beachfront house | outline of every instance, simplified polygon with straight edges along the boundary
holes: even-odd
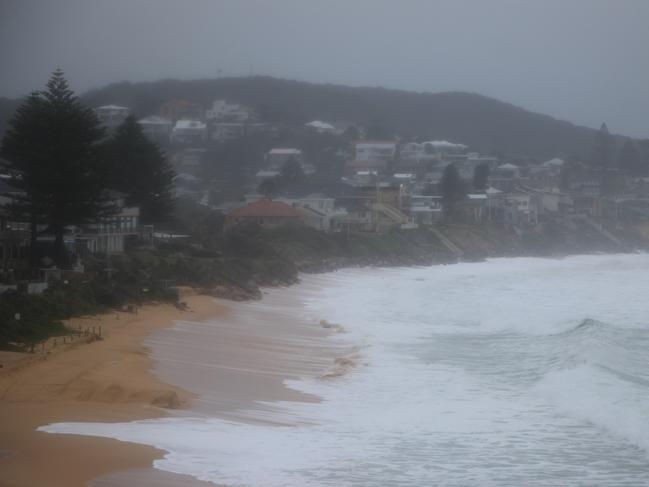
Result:
[[[286,203],[281,201],[275,201],[268,198],[262,198],[262,199],[234,209],[227,214],[226,218],[225,227],[230,228],[242,223],[249,223],[256,224],[265,228],[272,228],[292,223],[301,223],[304,217],[302,212]]]

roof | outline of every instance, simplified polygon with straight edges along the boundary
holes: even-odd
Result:
[[[178,120],[175,125],[174,129],[206,129],[206,124],[197,120]]]
[[[466,145],[457,143],[452,143],[448,141],[444,140],[434,140],[430,141],[426,141],[421,144],[424,145],[429,144],[435,146],[433,147],[455,148],[463,148],[467,147]]]
[[[360,141],[356,141],[355,144],[356,146],[369,145],[377,145],[396,146],[397,142],[396,140],[362,140]]]
[[[319,120],[315,120],[305,124],[306,126],[321,130],[334,130],[335,128],[334,126],[325,122]]]
[[[300,218],[303,216],[301,212],[285,203],[278,201],[273,201],[269,199],[261,199],[243,207],[237,208],[230,212],[229,216],[235,218],[271,217]]]
[[[301,154],[302,150],[295,148],[274,148],[269,151],[269,154],[287,155],[292,154]]]
[[[96,109],[98,109],[120,110],[129,110],[129,108],[127,107],[115,105],[104,105],[106,106],[101,106]]]
[[[154,116],[149,116],[138,120],[138,123],[143,124],[152,124],[169,125],[173,122],[165,118],[159,116],[153,115]]]
[[[519,168],[518,166],[508,163],[504,164],[503,164],[497,167],[497,169],[506,170],[518,170]]]
[[[544,166],[561,166],[563,165],[565,161],[559,158],[554,158],[552,159],[547,161],[542,164]]]

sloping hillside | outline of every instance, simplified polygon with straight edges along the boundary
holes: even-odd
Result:
[[[159,105],[170,99],[181,98],[209,105],[214,98],[224,98],[253,106],[267,119],[278,122],[302,123],[315,119],[355,122],[367,126],[379,126],[389,133],[420,138],[444,139],[467,144],[476,151],[506,155],[528,155],[539,158],[559,156],[588,156],[595,134],[594,130],[524,110],[515,106],[476,94],[454,92],[431,94],[384,89],[309,83],[265,77],[249,77],[196,80],[163,80],[152,82],[131,83],[127,82],[117,83],[83,94],[83,100],[91,106],[114,103],[127,105],[142,116],[158,112]],[[0,100],[0,131],[9,111],[13,111],[11,100]]]

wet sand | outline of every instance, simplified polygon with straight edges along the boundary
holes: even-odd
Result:
[[[181,310],[168,304],[143,306],[137,313],[114,313],[93,317],[70,320],[71,327],[101,326],[103,339],[92,343],[61,346],[47,354],[25,355],[21,358],[13,354],[0,354],[0,363],[6,364],[0,371],[0,450],[4,452],[0,460],[0,485],[11,487],[24,486],[82,487],[90,480],[113,472],[134,469],[150,468],[154,459],[162,458],[164,452],[148,446],[125,443],[107,439],[65,435],[53,435],[35,431],[37,427],[53,422],[70,421],[94,421],[117,422],[157,417],[167,414],[165,407],[184,407],[195,395],[183,389],[166,384],[151,373],[151,361],[142,340],[156,330],[170,326],[177,320],[189,319],[200,320],[224,312],[224,307],[208,296],[187,295],[183,297],[190,310]]]

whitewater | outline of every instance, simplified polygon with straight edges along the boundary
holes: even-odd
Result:
[[[277,421],[250,422],[189,411],[171,417],[120,424],[60,423],[40,428],[48,432],[104,436],[156,446],[169,452],[154,467],[228,485],[259,487],[300,486],[649,486],[649,254],[573,256],[561,259],[513,258],[416,268],[352,269],[321,275],[303,276],[302,283],[291,288],[268,290],[262,302],[237,305],[251,319],[272,319],[273,305],[291,296],[295,317],[308,326],[316,326],[323,319],[342,325],[347,332],[326,339],[355,349],[356,366],[345,375],[331,379],[304,379],[287,381],[291,388],[323,398],[320,403],[275,403],[263,409]],[[200,336],[200,326],[191,329]]]

